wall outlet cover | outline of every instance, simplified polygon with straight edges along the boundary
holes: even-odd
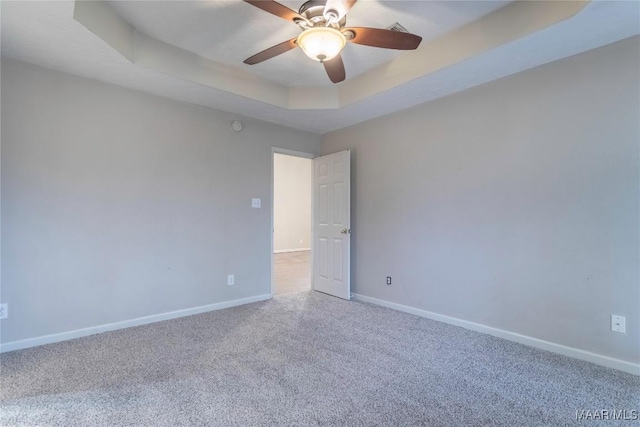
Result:
[[[228,280],[227,285],[230,286],[234,285],[235,284],[235,280],[234,275],[228,275]]]
[[[6,319],[8,316],[8,304],[4,303],[6,304],[0,304],[0,319]]]
[[[252,198],[252,208],[260,208],[261,206],[261,199],[259,198]]]
[[[626,319],[624,316],[616,315],[611,315],[611,330],[615,332],[624,333],[626,333]]]

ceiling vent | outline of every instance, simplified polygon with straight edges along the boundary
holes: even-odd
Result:
[[[392,31],[400,32],[404,33],[408,33],[408,30],[405,28],[400,24],[397,22],[386,28]]]

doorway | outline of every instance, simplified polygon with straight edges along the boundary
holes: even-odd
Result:
[[[313,156],[307,154],[274,149],[273,156],[273,235],[272,258],[272,294],[283,294],[307,291],[311,290],[312,266],[312,258],[311,254],[312,242]]]

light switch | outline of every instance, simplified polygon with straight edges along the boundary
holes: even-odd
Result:
[[[253,198],[252,201],[252,208],[261,208],[261,199],[259,198]]]

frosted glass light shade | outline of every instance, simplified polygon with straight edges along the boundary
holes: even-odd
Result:
[[[321,62],[332,59],[337,56],[344,47],[346,43],[346,38],[340,31],[327,27],[318,27],[305,30],[299,36],[296,43],[300,46],[307,56],[314,60]]]

